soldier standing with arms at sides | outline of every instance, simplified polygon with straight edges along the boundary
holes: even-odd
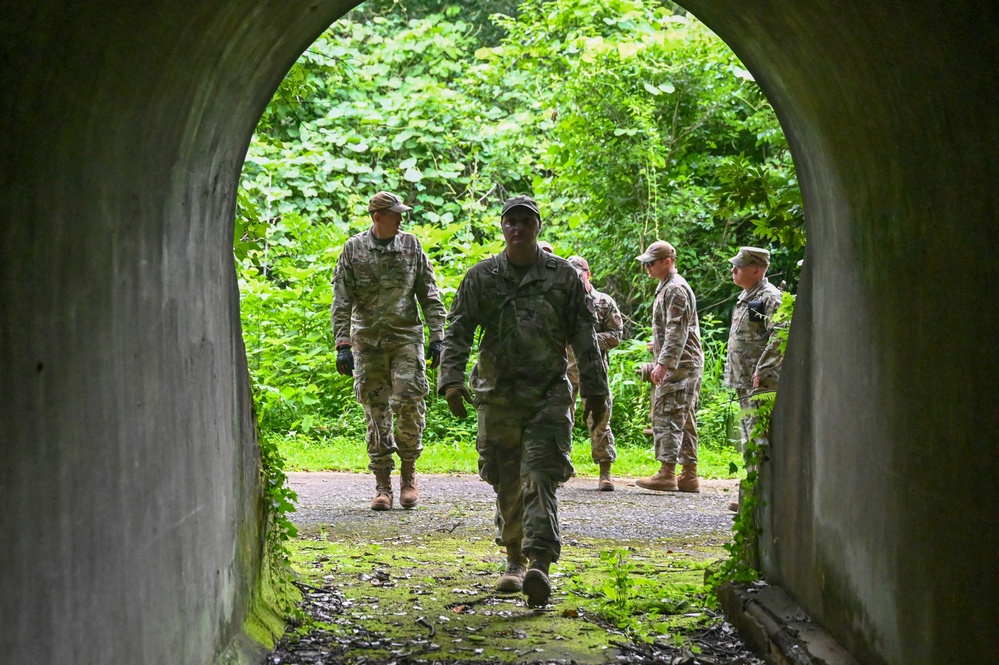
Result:
[[[728,344],[724,379],[726,385],[736,390],[742,411],[753,408],[749,398],[756,393],[776,391],[779,372],[783,359],[773,317],[782,300],[781,291],[767,281],[766,274],[770,261],[769,250],[753,247],[741,247],[735,257],[730,259],[733,283],[742,288],[733,313]],[[741,431],[743,446],[749,441],[756,422],[754,414],[741,418]]]
[[[561,544],[555,492],[558,483],[568,480],[573,470],[570,460],[572,395],[567,377],[566,345],[572,345],[578,359],[585,417],[602,420],[607,407],[606,378],[596,340],[593,315],[587,305],[585,291],[574,269],[564,260],[538,248],[541,220],[537,203],[528,196],[516,196],[504,203],[500,223],[506,244],[504,252],[474,264],[462,280],[449,312],[438,387],[456,418],[466,417],[465,401],[477,406],[479,474],[496,492],[497,543],[506,548],[507,566],[496,587],[500,592],[524,591],[530,606],[542,606],[548,603],[551,590],[548,566],[559,558]],[[478,360],[469,378],[474,401],[464,381],[475,333],[481,327]]]
[[[623,333],[623,322],[618,306],[612,297],[599,291],[592,286],[590,269],[585,258],[577,255],[567,258],[568,262],[576,269],[595,313],[595,330],[605,374],[609,371],[609,350],[620,345]],[[616,458],[616,449],[614,443],[614,436],[610,426],[612,403],[612,395],[608,384],[607,388],[608,400],[606,414],[599,422],[591,420],[586,423],[590,432],[591,442],[591,455],[593,462],[599,465],[598,491],[611,491],[615,489],[610,474],[611,467]],[[567,375],[572,386],[574,405],[579,391],[579,372],[572,349],[568,348],[568,366]]]
[[[401,461],[400,503],[405,509],[417,505],[419,495],[414,466],[422,451],[422,435],[425,424],[425,397],[428,393],[425,359],[432,369],[439,364],[446,312],[439,295],[432,266],[417,237],[400,229],[404,213],[413,210],[394,194],[381,191],[369,200],[368,210],[373,221],[370,230],[354,235],[346,242],[334,270],[332,316],[339,374],[353,375],[355,396],[364,408],[367,427],[366,438],[370,469],[376,477],[376,493],[371,502],[371,510],[387,510],[392,507],[393,495],[390,476],[395,465],[393,455],[397,453]],[[417,307],[421,308],[430,330],[430,340],[425,357],[423,324]]]
[[[652,348],[655,365],[650,376],[654,386],[652,418],[656,457],[661,463],[661,468],[654,476],[636,481],[637,486],[652,490],[698,492],[696,406],[700,391],[703,363],[696,299],[688,283],[676,270],[676,253],[673,246],[663,241],[655,241],[636,259],[643,264],[649,276],[659,281],[653,306],[653,337]],[[682,474],[677,478],[675,468],[678,462],[683,466]]]

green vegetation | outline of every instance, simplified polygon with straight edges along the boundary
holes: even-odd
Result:
[[[554,610],[535,611],[527,607],[523,594],[498,594],[492,589],[505,563],[505,553],[489,539],[437,532],[370,539],[359,534],[330,537],[321,530],[294,542],[292,560],[302,583],[314,587],[328,586],[331,579],[344,597],[342,614],[301,625],[299,635],[324,631],[341,640],[362,634],[370,648],[352,644],[351,657],[387,658],[383,636],[390,635],[395,646],[417,643],[438,659],[472,659],[487,662],[511,662],[528,654],[537,659],[570,659],[580,663],[606,663],[606,650],[619,640],[684,642],[684,632],[716,620],[713,613],[705,611],[704,568],[720,551],[717,547],[699,546],[673,552],[666,542],[607,543],[585,542],[566,549],[552,569]]]
[[[363,438],[333,438],[323,441],[297,434],[280,441],[280,447],[285,456],[286,469],[294,471],[317,471],[326,470],[367,473],[368,458]],[[439,442],[426,446],[418,464],[419,473],[477,473],[477,455],[473,442],[456,442]],[[699,474],[706,478],[729,478],[741,475],[741,471],[733,471],[733,464],[741,468],[742,456],[733,446],[702,445],[699,454]],[[655,459],[650,436],[644,446],[632,445],[619,447],[613,473],[615,477],[640,477],[649,475],[658,469],[659,463]],[[582,431],[577,430],[572,453],[572,461],[578,476],[598,476],[598,466],[591,461],[589,442]]]
[[[758,472],[766,456],[768,436],[776,394],[772,392],[759,394],[749,399],[752,405],[747,413],[755,413],[757,419],[751,434],[752,439],[746,443],[744,457],[746,473],[740,484],[740,496],[739,509],[733,521],[733,539],[724,546],[730,556],[712,571],[709,581],[713,592],[722,583],[733,581],[752,581],[760,578],[760,564],[757,540],[761,530],[757,520],[758,510],[765,505],[759,495]],[[792,317],[796,298],[794,294],[784,293],[780,305],[774,315],[774,321],[777,326],[781,352],[786,350],[790,322]]]
[[[636,378],[635,368],[650,358],[646,345],[654,285],[633,259],[654,238],[670,240],[679,250],[679,268],[697,292],[707,361],[698,413],[703,476],[730,477],[744,474],[731,440],[738,409],[732,392],[721,385],[729,311],[738,291],[729,279],[727,258],[742,244],[767,245],[772,251],[771,281],[794,287],[804,244],[801,202],[790,154],[775,115],[749,72],[713,33],[669,3],[650,0],[542,0],[440,3],[378,0],[362,6],[329,28],[297,61],[264,113],[247,155],[238,198],[235,245],[241,293],[243,328],[261,433],[271,530],[279,549],[295,534],[287,517],[293,497],[284,490],[284,456],[295,469],[365,469],[364,420],[349,378],[337,375],[329,315],[333,267],[347,237],[369,227],[366,202],[379,189],[396,192],[415,208],[406,229],[418,235],[431,258],[447,305],[468,266],[500,250],[499,205],[510,194],[535,194],[544,209],[543,235],[561,256],[578,253],[588,257],[596,286],[616,298],[626,321],[626,341],[611,353],[612,421],[619,452],[616,475],[643,476],[655,470],[647,428],[650,390]],[[455,421],[443,400],[430,396],[421,472],[474,471],[475,418]],[[579,474],[594,473],[584,432],[577,428],[574,458]]]
[[[627,340],[622,346],[611,352],[611,381],[615,400],[612,423],[616,435],[618,456],[612,472],[619,477],[641,477],[651,474],[657,469],[651,437],[642,431],[650,426],[651,384],[640,382],[632,367],[645,361],[648,355],[644,340]],[[700,441],[699,472],[705,478],[728,478],[741,475],[741,456],[729,439],[735,430],[738,408],[733,393],[721,386],[723,359],[714,355],[725,350],[719,328],[715,334],[704,337],[707,357],[699,416]],[[285,434],[271,433],[272,440],[278,441],[288,469],[315,471],[326,470],[366,472],[368,463],[364,433],[363,415],[359,405],[353,404],[353,393],[347,393],[348,407],[358,413],[359,419],[348,431],[337,431],[330,427],[313,427],[307,432],[294,430]],[[477,473],[476,426],[474,415],[459,422],[450,413],[443,398],[430,394],[427,403],[427,425],[419,468],[421,473]],[[578,476],[598,475],[597,465],[591,461],[589,435],[581,424],[581,405],[577,410],[572,460]]]
[[[267,520],[266,529],[268,554],[279,560],[286,560],[288,555],[286,543],[297,535],[297,528],[289,518],[289,514],[295,510],[294,503],[298,497],[288,486],[284,460],[276,443],[271,439],[262,439],[261,444],[261,472],[264,489],[264,503]]]
[[[611,549],[598,550],[599,565],[575,563],[571,569],[579,576],[570,580],[568,586],[570,594],[585,610],[598,614],[634,639],[646,641],[669,638],[673,632],[689,630],[708,619],[696,610],[703,609],[706,594],[702,582],[708,560],[686,554],[677,555],[666,547],[664,557],[664,548],[640,548],[618,544]],[[677,635],[678,642],[684,638]]]
[[[295,509],[296,493],[289,488],[284,459],[276,442],[271,439],[265,438],[260,440],[261,462],[261,480],[264,492],[263,502],[264,514],[265,545],[258,577],[252,590],[250,606],[243,628],[247,635],[268,648],[273,648],[278,638],[283,634],[287,620],[293,617],[305,617],[299,607],[302,596],[298,588],[294,586],[294,574],[289,566],[291,551],[289,545],[299,532],[296,526],[291,520],[290,515]]]
[[[247,635],[269,649],[273,649],[278,639],[284,634],[289,618],[301,621],[306,618],[299,605],[302,599],[301,591],[294,584],[295,572],[289,567],[291,550],[283,543],[280,556],[272,549],[268,550],[262,563],[259,577],[253,590],[248,614],[242,626]]]

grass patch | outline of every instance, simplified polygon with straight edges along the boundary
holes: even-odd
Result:
[[[698,451],[698,475],[704,478],[723,479],[742,478],[746,474],[743,465],[742,454],[733,447],[729,446],[701,445]],[[646,445],[617,445],[617,459],[612,467],[612,473],[615,477],[636,478],[652,475],[660,468],[660,463],[655,457],[651,435]],[[591,461],[590,443],[583,433],[577,431],[572,452],[572,461],[577,475],[582,477],[597,476],[599,472],[598,465]]]
[[[292,471],[340,471],[367,472],[368,458],[363,437],[334,436],[318,439],[313,435],[294,434],[278,439],[279,450],[285,459],[286,469]],[[424,473],[477,473],[477,456],[474,439],[464,432],[460,440],[429,436],[419,462],[419,472]],[[698,471],[701,477],[723,479],[744,477],[742,454],[730,445],[702,445],[699,449]],[[652,475],[660,466],[655,458],[651,436],[644,442],[624,442],[617,445],[618,458],[613,467],[615,477],[634,478]],[[579,477],[598,476],[598,467],[591,460],[589,439],[584,431],[576,429],[571,459]]]

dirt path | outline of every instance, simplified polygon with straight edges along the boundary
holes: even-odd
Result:
[[[421,498],[419,506],[412,510],[393,509],[389,514],[372,511],[368,507],[374,486],[373,476],[365,474],[318,472],[294,472],[289,474],[290,487],[298,494],[298,511],[290,517],[305,532],[323,527],[369,534],[373,531],[391,531],[385,536],[420,533],[445,529],[479,535],[492,533],[494,494],[492,488],[474,475],[419,475]],[[737,497],[738,480],[702,480],[700,494],[651,492],[635,486],[634,481],[617,479],[615,492],[597,492],[594,478],[573,478],[558,492],[559,512],[564,537],[567,541],[593,538],[622,540],[679,539],[690,537],[727,542],[733,517],[727,506]],[[393,479],[398,501],[398,474]]]

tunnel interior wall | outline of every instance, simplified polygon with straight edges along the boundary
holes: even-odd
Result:
[[[243,152],[267,100],[293,61],[348,4],[331,2],[18,2],[0,0],[0,454],[0,577],[0,653],[14,662],[210,663],[239,630],[260,557],[260,494],[257,453],[231,254],[234,199]],[[765,467],[764,560],[766,577],[785,589],[865,663],[991,662],[989,630],[999,618],[990,545],[999,542],[994,499],[996,414],[997,240],[997,18],[994,3],[689,0],[683,3],[732,45],[771,98],[792,144],[805,197],[809,246],[775,422],[770,463]]]
[[[996,256],[999,215],[999,124],[995,110],[999,97],[999,9],[995,3],[861,2],[696,2],[683,3],[718,32],[747,64],[774,104],[792,146],[805,201],[808,247],[774,419],[769,462],[763,468],[762,552],[765,578],[785,589],[864,663],[994,662],[996,650],[986,635],[999,618],[993,554],[999,535],[995,494],[997,458],[992,449],[999,427],[996,400],[999,261]]]
[[[0,2],[0,437],[0,658],[3,662],[188,664],[213,662],[240,635],[262,556],[262,495],[258,447],[240,324],[232,238],[236,188],[247,144],[268,99],[297,56],[344,10],[343,3],[174,2],[7,2]]]

